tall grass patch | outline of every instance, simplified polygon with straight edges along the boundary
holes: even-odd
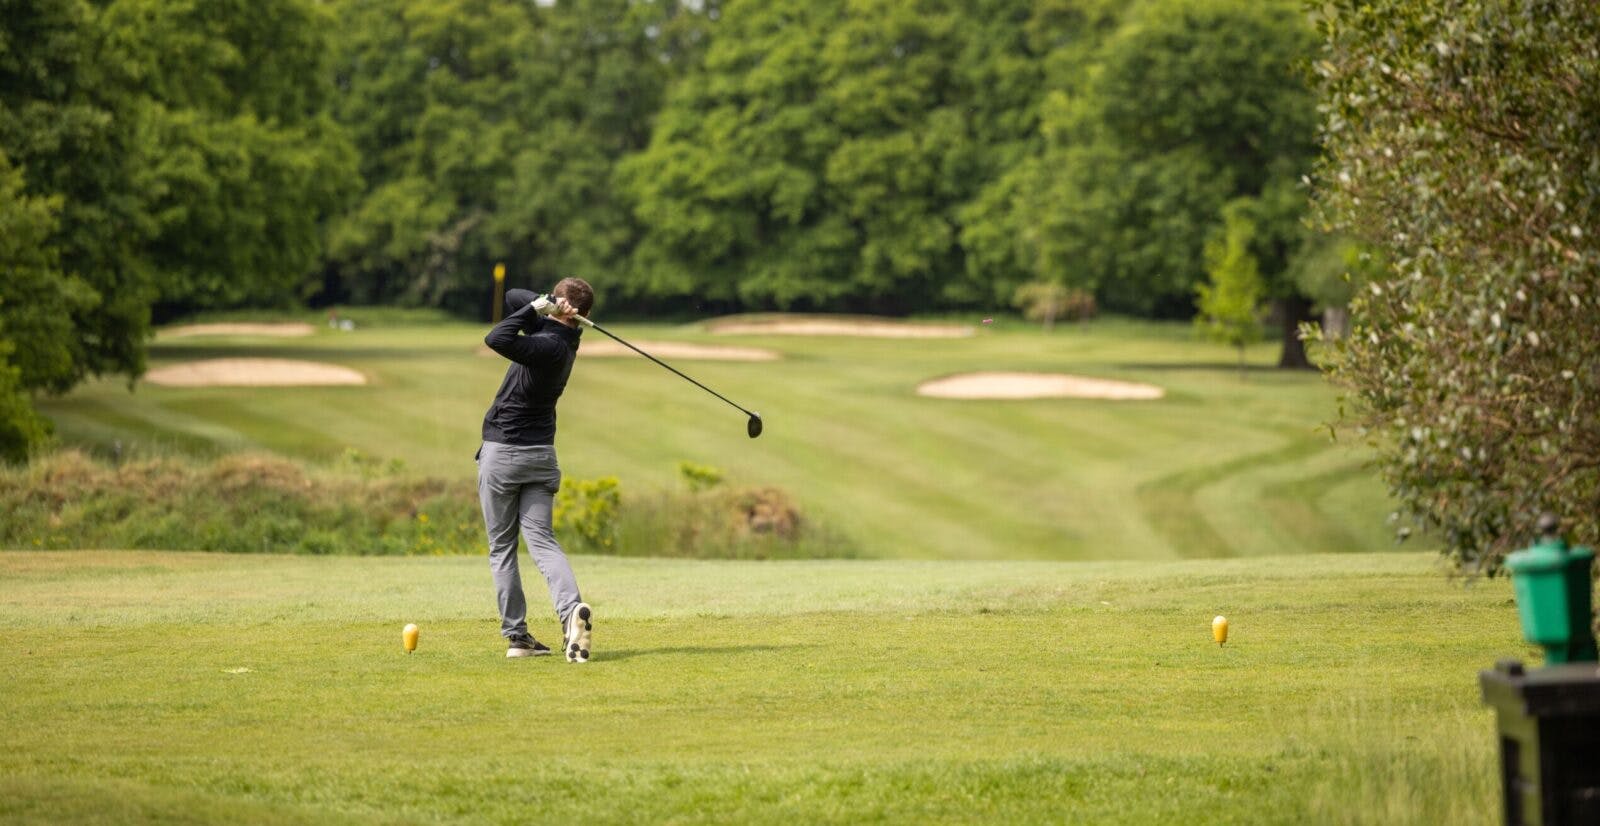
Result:
[[[262,454],[229,454],[212,460],[156,454],[119,461],[99,459],[73,449],[37,457],[30,465],[0,469],[0,547],[23,549],[117,549],[377,555],[479,554],[485,546],[484,531],[474,480],[421,477],[406,473],[398,461],[383,462],[350,450],[336,462],[314,465]],[[624,492],[615,478],[565,480],[556,505],[556,535],[570,550],[600,554],[710,558],[806,558],[855,555],[849,543],[803,516],[787,494],[775,488]]]

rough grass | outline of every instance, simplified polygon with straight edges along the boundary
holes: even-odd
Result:
[[[385,463],[351,452],[329,466],[308,469],[302,463],[264,454],[226,454],[211,460],[170,453],[128,458],[114,464],[71,449],[37,458],[25,467],[0,467],[0,549],[121,548],[324,554],[425,555],[481,553],[486,539],[474,480],[426,478],[403,473],[395,460]],[[779,491],[743,491],[718,487],[702,492],[623,492],[617,507],[597,512],[580,496],[569,509],[558,500],[555,529],[558,538],[568,549],[633,556],[766,559],[854,556],[856,550],[841,536],[793,511],[786,493]],[[762,506],[783,510],[789,518],[779,531],[751,529],[748,514],[756,497]],[[583,489],[583,484],[567,484],[564,496]]]
[[[1426,554],[1367,554],[1156,563],[817,561],[749,563],[579,557],[576,568],[599,617],[593,663],[503,659],[482,559],[235,556],[127,552],[0,553],[0,734],[0,820],[16,822],[612,822],[1489,823],[1496,820],[1491,713],[1479,705],[1475,672],[1503,654],[1524,655],[1506,582],[1459,583],[1442,577]],[[1208,637],[1212,615],[1229,615],[1234,637],[1220,650]],[[418,654],[402,654],[398,631],[408,621],[423,627]],[[538,616],[533,631],[548,637],[554,621]]]
[[[242,552],[410,554],[472,551],[482,544],[482,524],[470,482],[395,476],[367,464],[337,472],[309,473],[295,462],[268,455],[230,454],[210,462],[173,456],[137,458],[113,465],[71,450],[39,458],[25,468],[0,468],[0,548],[162,548]]]
[[[1335,394],[1317,374],[1254,369],[1241,380],[1231,349],[1195,341],[1188,326],[1108,320],[1062,326],[1049,335],[1002,318],[970,339],[928,340],[715,336],[696,325],[619,324],[618,332],[628,338],[766,347],[784,355],[773,363],[683,362],[683,370],[764,416],[767,433],[755,441],[744,436],[743,416],[642,359],[581,359],[562,403],[560,457],[569,478],[619,477],[626,492],[673,490],[681,460],[723,468],[735,487],[775,486],[795,495],[803,512],[840,531],[864,555],[933,558],[1155,559],[1383,549],[1391,545],[1387,501],[1358,446],[1332,442],[1321,426],[1337,412]],[[505,363],[480,353],[484,327],[381,312],[349,334],[325,329],[302,339],[200,338],[155,342],[151,364],[210,357],[279,356],[345,363],[373,377],[369,386],[322,388],[164,388],[98,381],[43,405],[65,442],[106,454],[119,439],[128,451],[152,446],[187,456],[263,450],[299,460],[333,463],[349,449],[383,460],[403,459],[407,475],[471,480],[481,418],[500,381]],[[921,381],[950,373],[989,369],[1068,372],[1161,385],[1169,395],[1153,403],[1058,400],[979,402],[921,398],[913,392]],[[1271,362],[1272,346],[1250,350],[1253,365]]]

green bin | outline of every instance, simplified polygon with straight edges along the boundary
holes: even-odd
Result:
[[[1508,555],[1506,565],[1512,575],[1515,596],[1525,639],[1545,648],[1547,664],[1597,660],[1596,646],[1592,631],[1592,566],[1595,552],[1585,547],[1569,548],[1566,542],[1551,532],[1528,548]]]

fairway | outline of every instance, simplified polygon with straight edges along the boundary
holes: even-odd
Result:
[[[1010,321],[965,338],[907,339],[713,334],[702,325],[618,324],[614,329],[629,340],[759,348],[781,356],[771,362],[679,361],[677,367],[764,416],[766,433],[748,440],[742,415],[640,358],[581,358],[561,405],[560,456],[567,478],[620,477],[623,496],[678,485],[676,465],[685,460],[725,469],[734,485],[777,485],[796,497],[808,515],[851,539],[864,557],[970,559],[1161,559],[1379,550],[1391,547],[1390,504],[1356,440],[1331,441],[1324,424],[1337,416],[1337,395],[1319,374],[1255,369],[1241,378],[1232,349],[1197,342],[1189,325],[1109,320],[1042,331]],[[424,322],[390,313],[349,333],[320,328],[307,337],[166,338],[151,345],[152,368],[212,358],[285,358],[325,362],[360,370],[369,384],[349,387],[163,387],[106,380],[42,404],[67,445],[198,454],[258,449],[317,462],[333,462],[348,451],[405,462],[403,473],[471,479],[481,418],[500,381],[505,362],[482,351],[483,326]],[[995,401],[919,397],[917,386],[942,376],[984,370],[1060,373],[1153,385],[1166,392],[1157,400],[1047,399]],[[1253,365],[1271,363],[1273,345],[1250,350]],[[585,346],[607,341],[590,333]]]
[[[1479,706],[1474,672],[1504,654],[1524,655],[1505,581],[1464,584],[1441,577],[1425,554],[1374,554],[1156,563],[826,561],[749,563],[577,558],[598,617],[593,663],[504,659],[482,559],[369,559],[118,552],[0,553],[0,673],[8,698],[0,707],[0,820],[138,822],[185,814],[201,820],[464,822],[878,821],[1169,822],[1489,822],[1494,811],[1491,713]],[[1226,648],[1210,642],[1210,619],[1224,612],[1234,625]],[[423,628],[418,653],[403,654],[399,630],[408,621]],[[541,613],[532,630],[553,634]]]

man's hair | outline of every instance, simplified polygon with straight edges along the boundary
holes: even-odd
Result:
[[[582,279],[569,277],[562,280],[554,287],[552,294],[556,297],[565,298],[580,314],[586,317],[590,314],[594,301],[594,292],[591,286]]]

